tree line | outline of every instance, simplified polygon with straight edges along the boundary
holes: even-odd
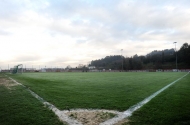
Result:
[[[104,58],[96,60],[92,60],[89,66],[94,66],[98,68],[99,69],[103,69],[122,70],[133,70],[152,69],[175,69],[176,67],[176,55],[177,57],[177,68],[180,69],[185,69],[190,68],[190,45],[187,44],[189,43],[184,43],[178,51],[176,51],[173,49],[166,49],[161,51],[155,50],[151,52],[144,56],[138,56],[136,53],[134,56],[130,57],[126,57],[119,55],[107,56]]]

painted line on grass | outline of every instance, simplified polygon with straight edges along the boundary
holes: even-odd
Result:
[[[125,118],[126,118],[132,115],[133,112],[140,108],[145,104],[147,103],[156,96],[172,85],[186,76],[190,73],[189,71],[188,73],[181,77],[169,84],[164,87],[151,95],[150,96],[146,98],[142,101],[130,107],[130,108],[123,112],[123,114],[117,116],[102,123],[99,125],[112,125],[116,123],[117,123]]]
[[[47,107],[55,113],[59,118],[62,122],[66,122],[71,125],[81,125],[83,124],[77,121],[78,120],[71,119],[62,111],[61,111],[52,104],[46,101],[41,97],[31,90],[25,86],[23,84],[19,83],[15,80],[10,77],[8,78],[10,79],[17,84],[22,86],[28,91],[36,98],[41,102]]]
[[[46,101],[41,97],[31,90],[22,84],[18,82],[10,77],[8,78],[10,79],[17,84],[20,85],[28,91],[36,98],[41,102],[47,107],[55,113],[59,118],[62,122],[66,122],[70,125],[82,125],[82,123],[74,119],[69,118],[67,114],[66,116],[66,113],[71,112],[96,112],[94,111],[101,112],[106,112],[113,113],[117,115],[122,115],[122,112],[115,111],[113,110],[95,109],[71,109],[70,111],[66,110],[61,111],[52,104]]]
[[[135,105],[132,106],[127,110],[123,112],[112,111],[106,110],[97,110],[81,109],[71,110],[76,112],[87,111],[96,111],[111,112],[117,114],[117,116],[102,123],[99,124],[102,125],[112,125],[116,123],[117,123],[125,118],[126,118],[132,115],[133,112],[140,108],[145,104],[148,102],[157,95],[178,81],[183,78],[190,73],[189,71],[187,74],[178,79],[164,87],[158,91],[154,93],[140,102]],[[25,86],[23,84],[19,83],[15,80],[10,77],[9,77],[11,80],[17,84],[22,86],[28,91],[36,98],[51,110],[58,116],[61,121],[66,122],[71,125],[82,125],[82,123],[81,123],[76,120],[69,118],[66,114],[68,111],[65,110],[61,111],[52,104],[46,101],[38,95],[31,90]]]

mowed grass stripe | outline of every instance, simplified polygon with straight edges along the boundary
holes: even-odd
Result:
[[[141,108],[135,112],[133,114],[129,119],[129,123],[126,123],[126,125],[128,124],[133,125],[189,125],[190,123],[190,97],[189,99],[190,91],[190,74],[188,74],[188,75],[179,81],[157,96],[148,103]]]
[[[162,73],[164,72],[158,73],[154,72],[154,73],[147,72],[141,73],[136,72],[134,73],[101,73],[96,73],[25,73],[21,75],[10,75],[15,79],[31,89],[33,91],[49,102],[53,104],[57,107],[62,110],[67,107],[72,108],[82,108],[105,109],[110,109],[114,110],[125,111],[126,109],[142,100],[151,94],[162,88],[168,84],[174,81],[184,75],[186,73]]]

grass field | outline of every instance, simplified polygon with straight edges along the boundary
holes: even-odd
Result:
[[[67,107],[72,108],[82,108],[105,109],[109,109],[123,111],[127,109],[131,106],[137,103],[161,88],[177,79],[186,73],[162,73],[164,72],[158,73],[146,73],[148,72],[142,73],[125,73],[119,72],[121,73],[25,73],[21,75],[10,75],[10,76],[23,84],[28,87],[49,102],[53,104],[57,107],[62,110]]]
[[[141,101],[153,93],[186,74],[181,72],[175,73],[155,72],[151,73],[147,72],[141,73],[136,72],[132,73],[119,72],[115,73],[27,73],[14,75],[6,74],[29,88],[47,101],[53,104],[61,110],[66,109],[66,107],[72,108],[97,109],[107,109],[124,111],[133,105]],[[183,125],[190,124],[190,97],[189,99],[190,91],[190,75],[188,75],[176,83],[157,96],[148,103],[138,110],[129,118],[129,122],[123,124],[138,125],[165,125],[172,124]],[[0,101],[0,118],[1,116],[0,124],[6,125],[14,124],[16,120],[20,124],[42,124],[41,121],[45,124],[62,124],[54,114],[43,106],[39,101],[30,95],[30,93],[20,86],[14,86],[12,91],[0,85],[0,93],[1,91],[0,99],[4,101]]]
[[[13,83],[7,81],[8,80],[4,75],[0,73],[0,125],[63,125],[63,123],[59,121],[59,120],[55,114],[51,111],[44,107],[44,105],[36,99],[27,91],[21,86],[12,86]],[[12,87],[6,87],[10,85]],[[7,82],[6,84],[6,86],[5,87],[5,82]]]
[[[189,98],[190,92],[190,74],[184,78],[160,94],[155,98],[141,108],[132,115],[132,117],[130,117],[130,122],[127,124],[134,125],[190,125],[190,96]]]

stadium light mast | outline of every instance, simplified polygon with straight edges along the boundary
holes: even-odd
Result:
[[[123,70],[123,60],[122,53],[123,49],[121,49],[121,53],[122,65],[122,72]]]
[[[174,42],[175,46],[176,59],[176,69],[178,72],[177,67],[177,57],[176,44],[178,42]]]

